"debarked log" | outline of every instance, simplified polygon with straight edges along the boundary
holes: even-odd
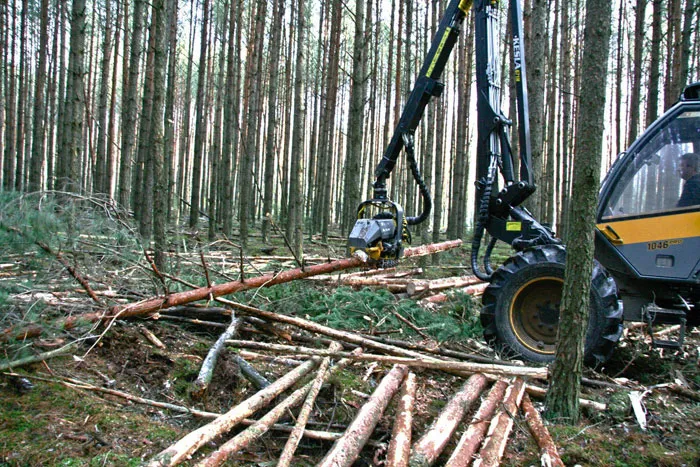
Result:
[[[410,296],[425,292],[434,292],[459,287],[464,287],[482,282],[482,281],[475,276],[471,275],[466,276],[442,278],[443,279],[427,280],[414,280],[407,283],[406,291]]]
[[[548,369],[544,367],[531,367],[485,364],[457,361],[438,360],[422,355],[412,358],[388,356],[373,354],[361,354],[357,355],[346,352],[333,352],[328,350],[286,345],[237,340],[228,340],[227,344],[241,348],[261,349],[278,352],[303,354],[317,356],[326,356],[347,358],[359,361],[367,361],[394,364],[400,364],[412,367],[425,368],[437,370],[471,373],[486,373],[491,375],[512,376],[521,376],[546,380],[548,375]]]
[[[508,384],[506,381],[500,380],[495,382],[486,398],[480,406],[477,412],[473,417],[469,426],[460,439],[445,467],[467,467],[472,461],[473,457],[484,439],[492,418],[497,407],[503,401]]]
[[[188,458],[202,446],[217,436],[227,432],[232,428],[250,415],[268,404],[276,397],[294,384],[318,363],[319,358],[313,358],[280,378],[266,388],[258,392],[233,408],[222,416],[190,433],[154,457],[147,465],[151,467],[156,467],[177,465]]]
[[[430,428],[412,448],[409,463],[410,467],[427,467],[433,465],[446,446],[465,414],[487,385],[487,378],[480,374],[475,374],[469,378],[463,386],[445,406]]]
[[[398,389],[408,370],[404,365],[395,365],[383,379],[366,404],[361,408],[353,421],[346,431],[341,439],[336,442],[317,467],[348,467],[352,465],[366,443],[391,399]]]
[[[400,398],[397,405],[396,415],[392,432],[392,438],[388,448],[386,467],[406,467],[408,464],[412,439],[412,431],[413,411],[415,403],[416,387],[417,389],[415,373],[409,372],[402,385],[400,394]]]
[[[474,463],[474,467],[497,467],[504,453],[508,438],[512,429],[514,418],[518,411],[525,389],[525,382],[521,379],[517,377],[513,384],[508,388],[502,408],[496,415],[491,422],[487,436],[477,458]]]
[[[528,395],[524,394],[522,402],[522,408],[531,433],[535,439],[540,449],[541,466],[549,467],[565,467],[558,453],[556,446],[539,413],[533,405]]]

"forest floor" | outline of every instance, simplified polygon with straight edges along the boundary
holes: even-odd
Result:
[[[106,388],[150,400],[222,414],[258,390],[242,375],[233,357],[244,354],[243,349],[230,347],[221,354],[205,398],[193,398],[193,386],[203,359],[231,318],[216,312],[222,306],[214,303],[199,304],[213,310],[206,319],[160,316],[113,322],[108,329],[84,323],[66,331],[56,324],[62,319],[161,294],[162,284],[152,273],[129,221],[107,204],[83,200],[63,201],[59,209],[49,198],[22,199],[12,198],[0,201],[0,331],[41,328],[40,336],[18,340],[6,339],[11,333],[0,334],[1,364],[69,345],[65,355],[0,372],[0,466],[66,466],[139,465],[209,420],[100,392]],[[697,393],[700,388],[700,330],[690,330],[682,352],[653,350],[643,328],[629,326],[611,360],[600,369],[586,369],[585,376],[602,384],[583,386],[583,397],[607,404],[605,411],[587,410],[577,426],[548,422],[548,428],[566,466],[700,466],[700,402],[671,391],[670,383],[681,383]],[[439,309],[423,309],[410,299],[401,299],[385,290],[355,289],[306,280],[242,293],[229,298],[257,307],[370,336],[380,336],[496,358],[481,342],[477,300],[459,293]],[[391,366],[358,361],[347,367],[320,391],[308,429],[342,433]],[[238,251],[231,242],[197,242],[191,232],[172,233],[169,271],[172,276],[202,286],[209,280],[218,283],[238,279]],[[463,383],[463,379],[441,371],[416,369],[418,387],[413,432],[416,440]],[[274,466],[289,434],[273,429],[226,463],[235,466]],[[518,415],[501,464],[509,466],[540,465],[539,451],[522,416]],[[293,268],[280,237],[273,238],[274,258],[257,237],[247,249],[246,275]],[[372,435],[373,444],[366,446],[355,465],[382,465],[396,408],[393,400]],[[287,325],[277,325],[276,335],[245,325],[236,338],[274,343],[297,343],[305,335],[324,347],[320,337]],[[271,382],[293,368],[275,353],[256,351],[245,354],[249,362]],[[430,278],[467,273],[468,248],[442,253],[440,267],[426,266],[424,274]],[[293,465],[316,465],[330,448],[332,442],[303,438]],[[343,239],[307,243],[308,258],[343,257]],[[93,301],[57,258],[56,252],[91,285],[102,305]],[[630,392],[641,393],[647,426],[642,430],[630,406]],[[192,461],[200,460],[224,441],[218,438],[204,446]],[[457,433],[435,465],[443,465],[461,433]],[[400,268],[416,268],[419,259],[402,262]],[[172,281],[171,292],[188,288]],[[410,327],[396,317],[397,313],[414,324]],[[49,245],[54,254],[39,247],[37,242]],[[293,419],[279,421],[293,427]]]

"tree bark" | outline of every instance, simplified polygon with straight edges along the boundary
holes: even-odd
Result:
[[[392,369],[383,379],[366,404],[361,408],[341,439],[337,441],[319,464],[318,467],[350,467],[356,459],[376,426],[394,394],[398,389],[407,372],[407,367],[400,365],[395,365]]]
[[[485,436],[491,420],[498,406],[504,398],[508,384],[503,379],[495,382],[488,394],[487,398],[483,401],[468,427],[460,439],[451,456],[444,467],[467,467],[471,462]]]
[[[44,122],[46,109],[44,95],[45,97],[45,91],[48,39],[48,16],[49,0],[41,0],[40,21],[40,36],[39,59],[37,67],[34,100],[34,109],[32,131],[31,168],[29,174],[29,184],[28,189],[30,192],[40,190],[42,186],[42,171],[45,160],[45,148],[44,144],[45,128]]]
[[[386,462],[386,467],[404,467],[408,466],[412,437],[412,429],[413,413],[415,402],[416,390],[417,390],[415,373],[409,372],[404,381],[401,387],[400,398],[397,404],[396,415],[393,428],[391,441],[388,448],[388,452]]]
[[[271,385],[255,394],[210,423],[190,433],[177,442],[154,457],[147,465],[152,467],[176,465],[187,459],[202,446],[217,436],[227,432],[245,418],[261,408],[267,405],[276,397],[294,384],[317,364],[317,359],[312,359],[277,380]]]
[[[589,312],[590,290],[594,251],[594,222],[600,176],[607,70],[611,24],[611,2],[603,0],[587,0],[583,60],[582,69],[589,71],[581,87],[573,187],[572,212],[561,310],[556,349],[556,358],[552,368],[551,380],[547,400],[547,416],[566,419],[574,423],[579,419],[580,378],[582,373],[584,340]]]
[[[430,428],[412,448],[409,463],[411,467],[428,466],[433,465],[446,446],[465,414],[487,385],[487,378],[480,374],[475,374],[469,378],[459,391],[445,406]]]
[[[206,73],[207,69],[206,62],[208,44],[209,16],[210,0],[203,0],[203,12],[202,29],[200,41],[200,63],[198,73],[196,104],[195,140],[194,145],[194,157],[191,182],[191,188],[189,224],[190,229],[197,226],[199,218],[200,201],[202,182],[202,168],[204,156],[204,145],[206,137],[206,120],[205,109]]]

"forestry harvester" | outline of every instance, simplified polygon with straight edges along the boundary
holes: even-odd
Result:
[[[401,257],[404,243],[410,242],[409,227],[427,220],[432,203],[414,156],[414,133],[431,98],[440,96],[445,86],[439,80],[469,10],[474,14],[478,129],[475,227],[470,263],[476,276],[490,283],[484,294],[481,315],[486,340],[504,354],[546,364],[554,358],[567,248],[548,226],[539,223],[521,204],[536,191],[531,169],[525,56],[522,38],[522,14],[519,0],[509,0],[512,17],[513,69],[518,104],[519,174],[515,174],[515,156],[512,152],[507,131],[513,123],[501,111],[498,7],[499,0],[451,0],[442,18],[423,65],[384,155],[375,171],[372,199],[360,203],[357,220],[347,242],[352,249],[365,251],[378,264],[394,263]],[[627,151],[620,154],[602,183],[596,219],[595,262],[590,295],[590,317],[586,334],[585,357],[589,364],[600,364],[608,359],[621,335],[623,319],[650,324],[680,324],[678,340],[654,341],[655,346],[681,349],[687,326],[700,325],[700,199],[688,199],[694,182],[696,196],[700,198],[700,174],[684,183],[677,171],[681,164],[692,165],[700,172],[698,156],[687,158],[686,153],[700,153],[700,82],[687,86],[678,102],[644,132]],[[387,197],[386,182],[403,150],[422,197],[422,212],[416,217],[406,216],[401,206]],[[497,241],[509,243],[516,253],[494,271],[489,258]],[[485,231],[491,238],[483,254],[483,271],[477,260]]]

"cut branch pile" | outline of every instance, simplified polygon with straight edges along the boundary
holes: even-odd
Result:
[[[474,457],[477,464],[498,465],[522,401],[527,421],[541,448],[543,457],[552,465],[561,465],[555,446],[525,392],[541,397],[544,390],[524,380],[547,380],[547,368],[533,368],[442,349],[407,345],[339,330],[300,318],[261,310],[222,297],[239,291],[264,287],[364,265],[363,258],[355,257],[262,276],[250,277],[216,285],[207,280],[207,286],[180,293],[169,293],[137,302],[113,307],[107,312],[88,313],[54,323],[54,327],[68,329],[79,322],[111,324],[117,319],[144,317],[162,319],[167,308],[170,319],[183,319],[190,323],[224,328],[201,365],[199,377],[193,382],[190,393],[196,399],[204,399],[215,372],[220,354],[234,349],[240,352],[231,359],[258,391],[222,414],[218,414],[151,400],[67,379],[60,383],[73,388],[98,392],[210,420],[148,460],[150,467],[177,465],[196,456],[201,466],[220,465],[247,450],[269,430],[285,430],[291,433],[280,455],[278,466],[293,465],[295,453],[302,437],[335,441],[318,466],[351,466],[368,446],[378,446],[372,438],[388,439],[387,425],[393,427],[390,446],[383,445],[374,455],[392,466],[430,466],[446,455],[445,450],[488,386],[493,384],[489,393],[464,429],[465,434],[446,465],[467,465]],[[368,365],[370,372],[382,372],[381,381],[358,409],[355,417],[343,433],[308,430],[307,425],[314,420],[314,407],[333,375],[349,365]],[[422,271],[371,270],[347,275],[339,282],[361,286],[376,284],[416,297],[456,288],[477,293],[485,286],[472,276],[427,281],[409,277]],[[430,428],[423,433],[413,433],[413,422],[416,400],[420,398],[421,377],[430,372],[445,372],[449,378],[456,378],[461,387],[449,400]],[[298,366],[277,379],[270,381],[256,370],[254,360],[263,358]],[[460,241],[405,250],[405,257],[416,256],[459,246]],[[5,339],[28,338],[36,331],[13,329],[0,333]],[[209,308],[204,312],[192,304],[201,300],[216,301],[225,307]],[[384,414],[396,394],[400,394],[394,417]],[[146,340],[166,352],[164,345],[152,334],[145,333]],[[216,444],[213,452],[203,455],[198,453],[203,446]],[[208,321],[214,318],[227,317],[230,324]],[[293,426],[281,423],[290,416],[296,420]],[[269,342],[270,338],[284,340],[285,345]],[[433,295],[425,300],[440,301],[439,295]],[[261,353],[244,353],[241,349],[253,349]],[[234,434],[228,433],[242,426],[248,427]],[[263,410],[256,420],[248,418]],[[411,445],[415,434],[421,437]],[[308,377],[315,368],[316,377]],[[262,334],[267,342],[259,341]]]

